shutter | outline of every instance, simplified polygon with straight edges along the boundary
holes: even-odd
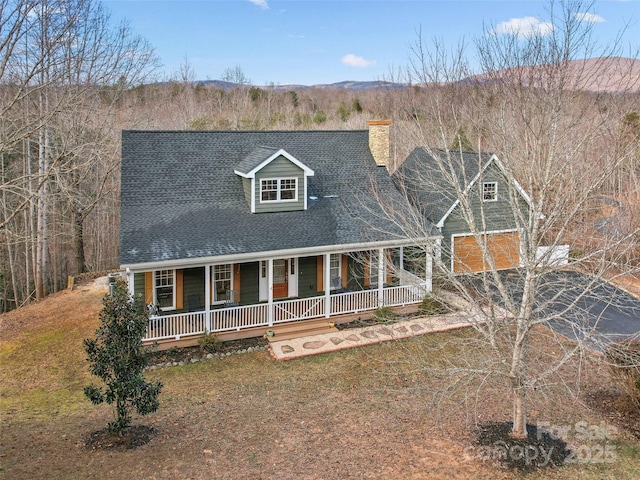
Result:
[[[323,261],[324,257],[321,255],[317,257],[317,270],[316,274],[317,288],[317,292],[321,292],[324,291],[324,274]]]
[[[240,287],[241,283],[240,282],[240,264],[234,264],[232,265],[233,271],[233,287],[232,287],[235,292],[236,297],[235,297],[234,301],[239,303],[241,298]]]
[[[347,288],[348,280],[348,256],[343,254],[341,260],[341,283],[343,288]]]
[[[176,291],[176,310],[180,310],[184,308],[184,301],[183,276],[184,270],[176,270],[176,283],[175,287]]]
[[[365,252],[364,257],[364,264],[363,281],[364,287],[369,287],[370,285],[370,266],[371,256],[370,252]]]
[[[144,289],[145,293],[144,296],[146,305],[153,303],[153,272],[145,272],[144,275],[145,280],[145,284]]]

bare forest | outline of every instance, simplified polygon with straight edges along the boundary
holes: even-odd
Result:
[[[68,276],[119,268],[119,230],[120,134],[124,129],[211,130],[255,130],[364,129],[368,119],[392,119],[392,169],[400,163],[416,145],[416,139],[440,147],[444,140],[451,148],[507,152],[501,130],[492,127],[504,111],[504,95],[511,94],[509,101],[533,108],[537,92],[546,86],[532,84],[515,96],[499,87],[499,82],[448,82],[446,78],[422,78],[398,88],[353,90],[327,87],[291,90],[278,85],[254,86],[239,66],[230,66],[221,76],[226,85],[197,81],[187,60],[173,78],[159,81],[156,75],[157,61],[151,46],[124,25],[112,26],[107,12],[89,0],[63,0],[42,3],[0,0],[0,172],[2,176],[0,219],[0,309],[8,311],[66,287]],[[591,148],[582,148],[583,155],[570,157],[574,164],[561,166],[580,178],[611,168],[615,170],[604,182],[597,179],[599,194],[611,200],[611,206],[624,201],[621,224],[633,231],[640,216],[640,95],[637,89],[627,92],[611,89],[596,91],[566,85],[558,122],[572,123],[579,114],[581,128],[589,129],[587,118],[598,122],[600,137],[590,138]],[[580,226],[566,228],[561,234],[576,248],[587,252],[598,239],[584,236]],[[602,202],[591,202],[582,214],[586,223],[606,214]],[[518,176],[531,174],[531,167],[519,169],[514,161],[512,173],[524,186],[535,188],[534,180]],[[513,148],[526,148],[526,135],[514,143]],[[619,150],[624,161],[609,162]],[[161,198],[162,192],[149,191],[149,195]],[[633,255],[638,263],[638,239]],[[434,99],[443,100],[435,110]]]

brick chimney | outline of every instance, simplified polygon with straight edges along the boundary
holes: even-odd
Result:
[[[390,125],[392,124],[392,120],[369,120],[367,123],[369,127],[369,146],[372,154],[377,165],[389,168],[390,150]]]

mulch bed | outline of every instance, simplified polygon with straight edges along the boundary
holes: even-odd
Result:
[[[149,365],[159,364],[169,362],[187,362],[193,358],[200,357],[205,353],[197,346],[192,347],[182,347],[159,351],[153,351],[149,352]],[[254,337],[250,338],[226,341],[222,342],[215,353],[232,353],[248,349],[250,347],[256,348],[268,345],[268,342],[263,337]]]
[[[478,446],[476,456],[481,459],[493,461],[503,467],[524,472],[530,472],[538,469],[555,467],[563,465],[571,452],[564,441],[548,432],[533,425],[527,425],[528,436],[524,438],[515,438],[511,436],[512,423],[508,422],[491,422],[480,425],[477,436]]]
[[[121,451],[133,449],[147,444],[157,433],[154,428],[144,425],[131,426],[124,429],[121,435],[115,435],[109,432],[107,428],[93,432],[87,436],[85,443],[85,448],[89,450],[114,450]]]

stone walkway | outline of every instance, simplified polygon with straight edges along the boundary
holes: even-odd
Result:
[[[343,330],[337,332],[270,342],[270,353],[276,360],[286,360],[372,344],[411,337],[433,332],[438,332],[470,326],[469,316],[458,313],[440,316],[421,317],[386,325],[382,324]]]

